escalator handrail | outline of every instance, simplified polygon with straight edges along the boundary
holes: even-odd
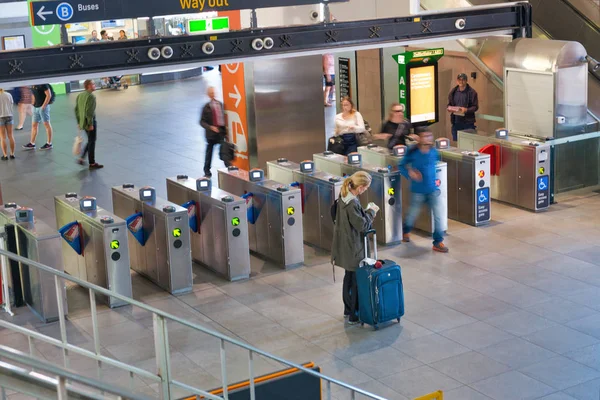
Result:
[[[585,23],[598,33],[600,33],[600,28],[596,22],[592,20],[586,15],[579,10],[571,1],[567,0],[560,0],[564,3],[571,9],[582,19],[586,22]]]

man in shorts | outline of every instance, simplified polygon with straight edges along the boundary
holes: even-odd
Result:
[[[50,103],[52,99],[52,92],[49,84],[42,84],[38,85],[32,86],[33,102],[34,110],[33,108],[32,125],[31,138],[30,142],[22,146],[26,150],[34,150],[36,147],[36,140],[38,133],[39,123],[42,122],[46,130],[47,136],[47,142],[39,149],[44,150],[49,150],[53,148],[52,143],[52,139],[53,131],[50,122]]]

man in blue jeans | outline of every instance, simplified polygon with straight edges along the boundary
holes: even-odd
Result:
[[[475,114],[478,110],[478,94],[467,82],[467,75],[462,73],[457,76],[457,85],[449,92],[447,111],[451,113],[452,131],[452,139],[457,142],[457,134],[458,130],[476,129],[475,122],[476,124]]]
[[[430,208],[433,214],[434,225],[433,240],[433,250],[444,253],[449,251],[443,242],[443,230],[441,216],[440,190],[436,185],[436,165],[439,159],[439,155],[437,151],[433,146],[433,134],[427,130],[422,130],[419,134],[418,145],[411,147],[403,158],[399,166],[401,174],[411,181],[411,201],[408,213],[405,218],[403,229],[403,242],[410,242],[410,234],[415,222],[419,215],[422,205],[425,204]]]

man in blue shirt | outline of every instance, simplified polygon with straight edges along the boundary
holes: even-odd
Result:
[[[439,159],[439,155],[437,151],[433,146],[433,134],[428,130],[424,130],[419,133],[418,145],[411,147],[403,158],[399,166],[401,174],[411,181],[411,201],[408,213],[405,218],[403,229],[403,242],[410,242],[410,233],[419,214],[423,204],[427,204],[432,211],[434,221],[433,244],[433,250],[438,252],[447,253],[448,249],[443,242],[443,231],[441,217],[441,212],[440,191],[436,184],[436,165]]]

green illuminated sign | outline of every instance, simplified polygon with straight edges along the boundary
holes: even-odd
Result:
[[[174,229],[173,229],[172,233],[173,237],[175,237],[176,238],[181,237],[181,230],[180,228],[176,228]]]
[[[232,226],[239,226],[240,224],[240,219],[239,217],[235,217],[231,219]]]
[[[120,245],[119,241],[117,240],[112,240],[110,244],[110,248],[113,250],[115,250],[119,249]]]
[[[229,31],[229,17],[216,17],[214,18],[191,20],[188,21],[188,31],[190,34],[199,33],[216,32],[221,31],[225,32]]]

